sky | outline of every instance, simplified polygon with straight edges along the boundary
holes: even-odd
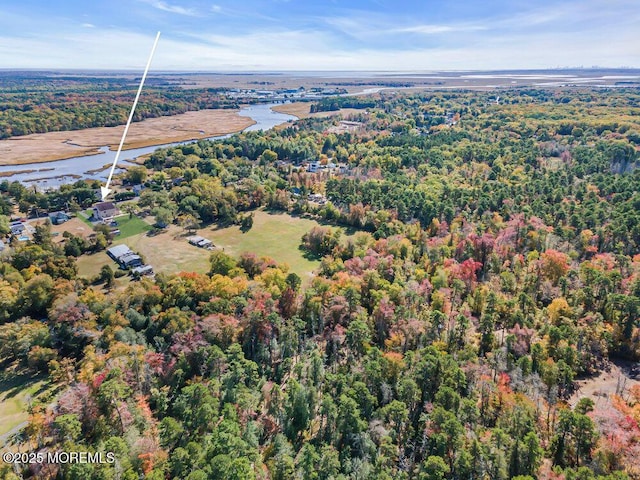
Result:
[[[640,0],[422,0],[324,0],[185,0],[0,0],[0,68],[144,69],[157,30],[162,32],[152,66],[155,71],[413,71],[517,69],[537,69],[565,67],[640,67]]]

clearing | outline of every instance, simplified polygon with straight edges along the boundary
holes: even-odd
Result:
[[[112,246],[121,244],[125,244],[142,256],[146,264],[152,265],[155,272],[170,273],[177,273],[183,271],[202,273],[208,272],[210,251],[189,245],[186,239],[187,235],[184,229],[175,225],[171,225],[163,232],[149,237],[145,232],[132,235],[127,237],[117,236],[114,240]],[[85,254],[78,258],[77,262],[79,275],[88,278],[96,277],[103,265],[110,265],[115,272],[119,266],[103,251],[92,254]],[[151,226],[139,218],[133,218],[143,224],[150,230]],[[200,230],[198,234],[206,236],[206,232]],[[118,229],[122,225],[118,219],[119,224]]]
[[[239,226],[234,226],[206,231],[199,234],[213,241],[216,246],[223,249],[227,253],[237,257],[244,252],[250,252],[260,256],[267,256],[273,258],[276,262],[288,264],[291,271],[303,278],[309,278],[314,270],[320,265],[319,260],[311,260],[305,257],[303,251],[299,249],[302,236],[314,227],[321,225],[314,220],[292,216],[286,213],[258,210],[253,212],[254,216],[253,227],[245,233],[241,231]]]
[[[208,271],[211,251],[193,246],[188,243],[187,236],[198,235],[212,240],[215,246],[236,257],[245,252],[251,252],[261,256],[269,256],[279,263],[287,263],[291,270],[307,280],[320,261],[305,258],[303,251],[299,249],[302,235],[320,223],[313,220],[291,216],[285,213],[271,213],[258,209],[254,214],[253,228],[244,234],[238,225],[224,228],[210,227],[198,230],[194,233],[188,233],[179,226],[171,225],[163,232],[153,236],[142,233],[125,238],[116,237],[112,245],[125,244],[141,255],[146,263],[153,266],[155,272],[174,273],[182,271],[204,273]],[[104,251],[89,255],[85,254],[78,258],[77,263],[80,276],[91,278],[96,276],[103,265],[109,265],[115,270],[117,266]]]
[[[345,108],[333,111],[327,111],[312,113],[310,113],[311,102],[297,102],[293,103],[283,104],[272,107],[274,111],[295,116],[301,119],[311,117],[316,118],[320,117],[321,118],[339,115],[346,117],[352,114],[361,114],[365,112],[365,109]]]
[[[630,389],[635,386],[640,386],[640,365],[638,362],[618,361],[610,363],[607,368],[602,370],[598,375],[590,378],[578,380],[575,382],[577,386],[576,390],[570,398],[568,402],[573,408],[581,398],[590,398],[594,403],[596,407],[604,407],[611,402],[611,396],[616,394],[626,399]]]
[[[78,215],[78,217],[74,217],[64,223],[57,225],[52,225],[51,228],[52,234],[56,235],[53,240],[56,242],[61,242],[65,239],[61,234],[66,231],[72,234],[86,239],[94,232],[92,227],[87,225]]]
[[[135,216],[131,217],[127,214],[113,218],[118,225],[111,228],[116,228],[120,230],[120,234],[115,238],[120,240],[146,232],[152,229],[151,225],[143,220]]]
[[[73,131],[53,132],[13,137],[0,141],[0,165],[15,165],[45,162],[98,153],[98,148],[108,144],[112,150],[116,150],[122,136],[124,125],[113,127],[98,127]],[[123,149],[129,149],[204,138],[238,132],[255,123],[251,118],[238,116],[239,110],[225,109],[204,110],[187,112],[183,114],[148,119],[131,124]]]
[[[87,216],[91,215],[91,209],[84,212],[78,212],[76,216],[65,222],[57,225],[51,225],[51,231],[54,236],[54,242],[63,242],[64,238],[62,235],[65,231],[77,236],[82,237],[86,239],[94,233],[94,224],[88,220]],[[115,241],[122,240],[132,236],[152,230],[152,226],[139,217],[133,216],[131,219],[128,214],[123,214],[114,218],[118,225],[111,228],[120,230],[120,234],[115,237]],[[29,222],[33,225],[42,223],[47,220],[42,218]]]
[[[46,380],[46,376],[12,375],[3,375],[0,381],[0,446],[4,446],[7,440],[6,436],[22,424],[27,421],[28,417],[27,409],[30,403],[39,396],[51,388],[51,386]]]

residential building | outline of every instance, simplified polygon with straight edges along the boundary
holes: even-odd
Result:
[[[99,202],[94,205],[93,210],[93,214],[96,219],[100,220],[104,220],[112,218],[120,213],[116,206],[111,202]]]
[[[25,230],[25,226],[22,222],[18,221],[14,221],[16,222],[11,222],[9,226],[11,234],[15,236],[21,235]]]
[[[56,212],[53,212],[49,213],[49,218],[52,224],[54,225],[58,225],[70,220],[71,217],[64,212],[60,211]]]
[[[117,245],[107,249],[107,253],[114,261],[118,262],[120,258],[126,255],[133,253],[127,245]]]
[[[124,268],[139,267],[143,265],[142,258],[138,255],[132,252],[123,256],[119,258],[118,263]]]

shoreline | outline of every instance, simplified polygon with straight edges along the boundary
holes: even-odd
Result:
[[[25,174],[27,174],[39,172],[54,171],[56,169],[54,168],[41,168],[39,169],[35,169],[19,170],[0,172],[0,178],[9,177],[16,175]]]
[[[14,137],[0,141],[0,167],[41,164],[74,158],[102,154],[101,149],[106,147],[112,152],[117,150],[123,125],[115,127],[96,127],[74,131],[52,132]],[[132,124],[127,141],[123,147],[123,151],[182,142],[196,141],[214,137],[237,133],[257,123],[253,118],[238,115],[240,110],[218,109],[212,109],[189,112],[168,117],[159,117]]]
[[[77,174],[64,174],[55,176],[47,177],[41,177],[33,179],[27,179],[22,182],[29,183],[39,182],[43,181],[52,180],[69,177],[77,180],[81,178],[82,178],[82,176]]]

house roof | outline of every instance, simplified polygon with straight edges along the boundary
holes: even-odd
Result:
[[[144,265],[142,266],[133,268],[132,271],[134,273],[139,273],[143,274],[144,273],[153,271],[153,269],[151,265]]]
[[[141,257],[138,255],[132,252],[130,252],[118,258],[118,262],[125,265],[131,262],[141,261]]]
[[[94,206],[95,209],[102,212],[103,211],[113,210],[117,208],[116,207],[112,202],[99,202],[101,203],[96,203]]]
[[[111,247],[106,251],[112,256],[112,257],[118,259],[123,256],[133,253],[127,245],[119,245]]]

